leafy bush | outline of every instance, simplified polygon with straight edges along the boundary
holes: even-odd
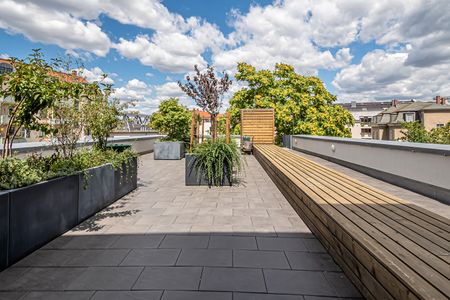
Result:
[[[426,130],[420,122],[403,122],[402,125],[402,132],[403,136],[400,140],[411,142],[423,143],[446,144],[450,144],[450,121],[445,126],[438,128],[434,128],[429,131]]]
[[[105,151],[95,150],[89,150],[83,149],[70,158],[65,158],[57,154],[45,157],[40,155],[33,154],[24,159],[14,158],[6,158],[0,160],[0,190],[4,190],[22,187],[50,179],[60,177],[76,174],[90,168],[100,166],[108,163],[112,164],[115,169],[120,168],[124,162],[128,162],[131,157],[137,157],[135,153],[129,150],[126,150],[120,153],[110,150]]]
[[[165,100],[160,103],[158,111],[153,114],[149,126],[154,129],[166,135],[166,137],[162,140],[169,141],[188,141],[191,119],[192,117],[190,112],[182,105],[178,103],[178,99],[174,98],[170,98]]]
[[[196,156],[192,167],[198,170],[199,179],[205,175],[209,186],[219,186],[223,183],[224,176],[228,179],[231,185],[234,172],[240,172],[243,165],[241,156],[238,148],[235,142],[233,141],[229,144],[226,143],[225,139],[221,138],[216,140],[206,140],[205,142],[198,145],[194,148],[193,154]]]

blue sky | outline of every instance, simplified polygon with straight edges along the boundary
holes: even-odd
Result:
[[[83,75],[89,80],[98,80],[102,72],[110,74],[109,80],[116,88],[116,96],[125,101],[135,100],[136,108],[144,112],[152,112],[162,98],[177,96],[188,106],[194,104],[180,92],[175,82],[191,71],[194,64],[202,66],[213,64],[219,70],[234,74],[237,62],[245,61],[259,68],[272,68],[277,61],[292,64],[300,74],[319,76],[330,91],[338,96],[338,101],[376,101],[394,99],[410,99],[429,100],[436,95],[450,95],[450,32],[450,20],[441,12],[450,9],[450,2],[442,0],[394,0],[371,3],[364,1],[287,0],[283,1],[242,1],[148,0],[136,1],[114,0],[93,1],[57,0],[26,1],[0,0],[0,57],[24,57],[34,48],[42,48],[47,58],[70,54],[79,57],[84,67]],[[233,92],[242,87],[242,83],[235,82]]]

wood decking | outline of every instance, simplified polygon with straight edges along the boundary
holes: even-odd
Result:
[[[398,198],[353,179],[343,174],[306,159],[292,152],[273,145],[255,145],[255,155],[269,175],[305,222],[365,297],[371,299],[450,299],[450,220],[418,207]]]

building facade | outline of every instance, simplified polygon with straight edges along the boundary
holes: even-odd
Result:
[[[402,130],[402,123],[407,122],[420,122],[428,132],[434,128],[445,126],[450,120],[450,108],[445,97],[436,96],[435,101],[429,102],[412,102],[408,103],[400,102],[394,102],[392,106],[378,114],[374,117],[371,125],[372,129],[372,138],[380,140],[398,140],[403,137]]]
[[[372,139],[372,126],[373,118],[384,110],[387,109],[393,105],[394,101],[378,102],[358,102],[354,101],[347,103],[338,104],[350,112],[353,116],[355,120],[355,124],[351,127],[352,138],[361,139]],[[403,103],[410,103],[410,101],[406,101]]]

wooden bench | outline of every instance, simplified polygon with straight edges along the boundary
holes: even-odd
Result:
[[[367,185],[348,176],[307,159],[291,151],[272,145],[255,145],[254,154],[263,167],[304,221],[363,295],[369,299],[450,299],[450,220],[414,205],[387,193]]]

